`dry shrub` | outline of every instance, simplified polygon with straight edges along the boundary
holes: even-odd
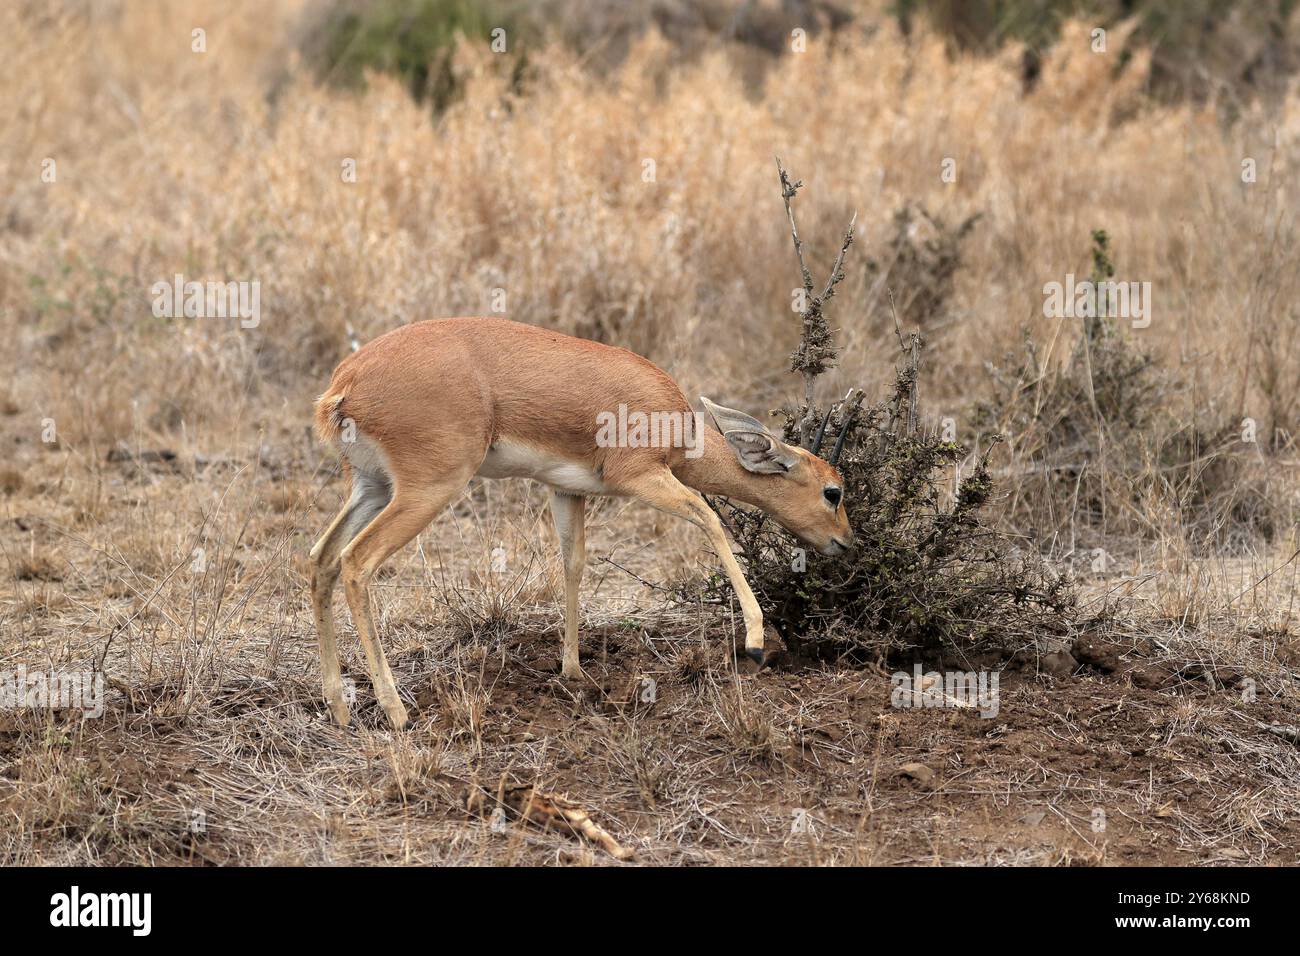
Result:
[[[1223,106],[1232,107],[1255,91],[1275,95],[1285,89],[1300,62],[1296,9],[1288,0],[1183,0],[1174,4],[1163,0],[901,0],[894,9],[905,24],[924,16],[926,22],[966,48],[990,50],[1009,38],[1025,43],[1025,82],[1033,83],[1041,66],[1038,51],[1052,45],[1068,17],[1081,18],[1108,30],[1123,28],[1134,31],[1136,38],[1152,47],[1152,86],[1154,94],[1166,98],[1222,96]]]
[[[887,329],[894,314],[909,327],[929,328],[948,319],[946,312],[953,289],[954,277],[961,265],[962,246],[980,218],[978,212],[953,225],[930,213],[923,207],[909,203],[895,212],[893,218],[894,232],[882,257],[867,259],[867,270],[873,278],[873,297],[878,301],[889,296],[888,309],[880,308],[879,326]]]
[[[1036,556],[1016,554],[1009,540],[981,522],[981,512],[994,488],[988,469],[988,451],[974,459],[968,477],[949,480],[970,452],[936,429],[921,428],[918,385],[922,345],[919,334],[897,341],[907,360],[888,399],[863,408],[861,390],[851,390],[844,400],[824,410],[814,404],[815,383],[839,358],[825,309],[844,276],[843,263],[853,239],[851,225],[821,293],[816,293],[790,204],[802,182],[792,181],[778,161],[779,176],[804,292],[800,341],[791,358],[791,369],[805,379],[805,404],[785,409],[784,440],[821,454],[830,425],[838,435],[827,459],[841,471],[844,506],[858,546],[846,555],[829,558],[809,553],[762,513],[741,508],[724,499],[714,505],[733,532],[754,593],[791,648],[812,656],[878,661],[889,656],[954,650],[962,654],[1026,647],[1067,630],[1075,598],[1070,583]],[[939,258],[937,283],[947,280],[950,258]],[[915,270],[917,258],[895,257]]]
[[[512,89],[520,92],[527,61],[525,48],[536,29],[522,4],[479,0],[382,0],[362,3],[357,0],[333,0],[312,10],[303,31],[302,50],[322,80],[355,89],[363,87],[367,73],[382,72],[398,77],[418,103],[428,101],[438,113],[464,92],[464,80],[455,70],[455,48],[460,37],[490,44],[495,30],[502,30]]]
[[[779,759],[780,737],[769,714],[736,686],[718,688],[714,702],[714,712],[718,725],[731,753],[735,757],[765,765],[776,763]]]
[[[1184,536],[1197,548],[1239,550],[1270,541],[1289,524],[1289,465],[1271,462],[1260,453],[1271,443],[1277,452],[1280,434],[1269,436],[1261,426],[1254,442],[1245,423],[1196,392],[1182,375],[1164,367],[1124,332],[1113,316],[1084,317],[1068,357],[1063,363],[1046,362],[1030,338],[1018,365],[989,366],[994,385],[991,399],[977,403],[975,417],[987,434],[1009,435],[1010,465],[999,474],[1014,488],[1004,519],[1043,546],[1067,552],[1113,548],[1116,541],[1135,537]],[[1105,282],[1116,273],[1106,232],[1093,231],[1091,283]]]
[[[24,486],[24,477],[21,471],[11,467],[0,468],[0,494],[11,496],[22,490]]]
[[[1004,654],[1068,633],[1076,596],[1068,578],[981,520],[994,486],[988,470],[988,452],[975,459],[967,477],[951,480],[960,464],[970,460],[969,450],[944,438],[937,428],[922,428],[916,418],[916,365],[900,370],[891,397],[864,409],[845,402],[830,412],[832,434],[849,428],[837,466],[843,477],[845,504],[858,546],[846,556],[826,557],[806,550],[764,515],[723,502],[718,505],[739,546],[748,579],[771,621],[794,652],[817,658],[875,661],[952,651],[964,657],[985,652]],[[785,440],[798,441],[797,412],[786,410]],[[914,363],[920,351],[915,337],[909,351]]]

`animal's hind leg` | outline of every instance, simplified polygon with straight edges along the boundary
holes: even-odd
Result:
[[[553,520],[557,533],[564,570],[565,584],[565,624],[562,660],[562,676],[566,678],[579,678],[582,673],[579,663],[578,594],[585,563],[584,515],[586,498],[553,491],[550,499]]]
[[[375,629],[367,587],[377,568],[395,552],[411,540],[440,513],[469,480],[474,466],[419,489],[399,486],[392,500],[342,551],[341,562],[345,593],[365,652],[379,702],[395,728],[404,730],[408,725],[407,713],[399,698],[391,672]]]
[[[336,722],[341,726],[347,726],[349,719],[348,706],[343,693],[333,614],[333,591],[340,573],[340,555],[343,549],[383,508],[392,495],[386,483],[370,479],[363,475],[355,475],[353,481],[352,494],[310,553],[311,567],[311,592],[320,653],[324,696]]]

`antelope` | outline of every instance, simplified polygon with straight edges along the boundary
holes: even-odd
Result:
[[[333,619],[332,593],[340,575],[380,705],[395,728],[406,729],[408,720],[375,628],[367,586],[382,563],[416,536],[460,494],[471,478],[531,478],[546,484],[564,572],[565,606],[561,677],[579,679],[578,592],[585,564],[584,515],[588,496],[635,498],[702,529],[737,595],[744,620],[746,654],[763,664],[763,614],[732,552],[722,523],[700,494],[723,495],[760,508],[806,544],[826,554],[841,554],[854,544],[843,501],[843,482],[835,467],[806,449],[785,444],[753,417],[701,398],[717,429],[699,428],[692,444],[598,441],[598,420],[624,411],[697,417],[673,378],[650,361],[627,350],[500,318],[450,318],[418,322],[391,330],[343,359],[314,409],[320,441],[338,448],[351,495],[310,553],[312,598],[326,700],[338,725],[348,725]]]

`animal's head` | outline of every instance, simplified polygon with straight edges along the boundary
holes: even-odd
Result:
[[[721,406],[701,396],[702,402],[740,465],[755,478],[747,484],[756,490],[750,499],[800,540],[824,554],[841,554],[853,547],[854,539],[845,508],[843,479],[833,465],[802,448],[785,444],[756,419],[742,412]]]

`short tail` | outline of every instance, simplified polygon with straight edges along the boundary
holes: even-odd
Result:
[[[338,437],[345,420],[341,407],[346,397],[346,390],[341,388],[337,389],[333,385],[316,401],[314,417],[317,437],[320,442],[327,444],[333,443]]]

